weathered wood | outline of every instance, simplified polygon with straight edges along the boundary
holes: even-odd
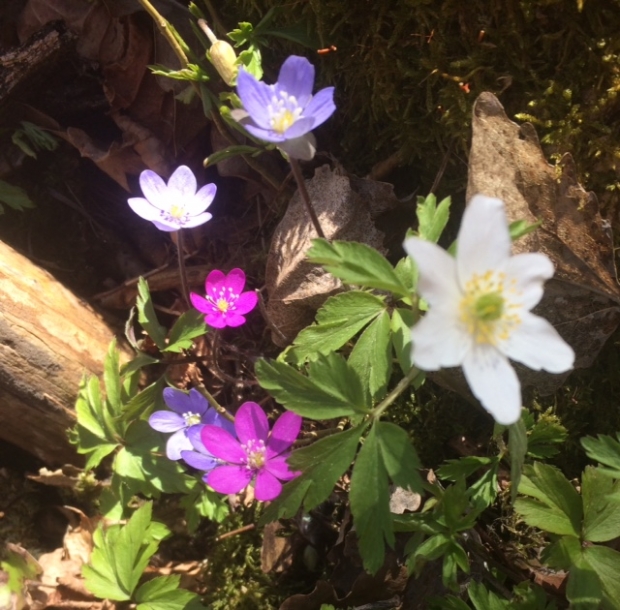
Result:
[[[80,459],[68,441],[67,431],[75,422],[74,405],[80,380],[84,374],[102,375],[103,359],[114,334],[110,328],[94,310],[64,287],[49,274],[0,241],[0,438],[19,446],[52,465],[59,465],[68,462],[77,463]]]

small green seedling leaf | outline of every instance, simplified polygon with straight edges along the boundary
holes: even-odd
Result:
[[[26,209],[30,209],[35,207],[35,205],[29,197],[25,190],[19,187],[10,184],[0,179],[0,201],[6,204],[13,209],[17,211],[23,211]],[[3,209],[0,205],[0,213],[2,213]]]
[[[198,595],[187,590],[180,588],[180,575],[170,575],[166,576],[160,576],[152,579],[140,586],[136,592],[134,601],[138,602],[135,610],[198,610],[204,608]]]
[[[435,195],[431,193],[426,198],[418,197],[417,211],[416,212],[418,219],[418,234],[421,239],[437,243],[448,221],[451,202],[450,197],[445,198],[437,205]]]
[[[161,351],[179,353],[191,347],[195,338],[203,335],[208,331],[204,319],[204,314],[195,310],[190,310],[181,315],[174,324],[170,332],[168,345]]]
[[[155,312],[146,280],[141,277],[138,282],[138,295],[136,305],[138,312],[138,321],[159,349],[162,350],[166,347],[166,330],[158,321]]]

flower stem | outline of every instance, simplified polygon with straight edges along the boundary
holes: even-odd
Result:
[[[319,237],[325,239],[325,235],[321,227],[314,208],[311,202],[299,164],[297,160],[289,157],[289,160],[291,168],[299,189],[300,193],[315,230]]]
[[[412,367],[408,373],[380,403],[372,410],[371,414],[373,419],[378,420],[384,412],[411,383],[422,372],[416,367]]]
[[[226,409],[219,404],[206,388],[203,384],[199,384],[194,388],[198,391],[203,395],[216,410],[220,414],[230,421],[234,422],[234,416],[229,413]]]
[[[191,309],[189,298],[189,292],[188,287],[184,253],[184,242],[182,229],[179,229],[176,233],[177,242],[176,242],[178,257],[179,274],[184,301],[188,310]]]
[[[188,60],[185,52],[179,43],[175,35],[170,28],[171,27],[167,20],[163,17],[151,3],[149,0],[139,0],[139,2],[147,13],[148,13],[155,22],[161,33],[168,42],[180,61],[182,69],[186,67],[188,63]]]

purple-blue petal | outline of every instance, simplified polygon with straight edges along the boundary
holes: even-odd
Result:
[[[184,450],[181,453],[181,458],[190,466],[198,470],[205,471],[210,471],[218,465],[218,460],[212,456],[208,456],[196,451]]]
[[[249,400],[241,405],[235,416],[235,429],[239,440],[242,444],[246,444],[252,440],[261,440],[266,443],[269,431],[269,423],[266,415],[260,405]]]
[[[328,87],[321,90],[314,95],[312,99],[303,111],[303,117],[313,118],[313,129],[325,122],[333,113],[336,109],[333,99],[334,93],[334,87]]]
[[[282,492],[282,485],[278,479],[266,469],[261,469],[257,474],[255,484],[255,498],[260,501],[269,501],[274,499]]]
[[[314,125],[314,121],[313,118],[307,117],[301,117],[296,120],[285,132],[283,135],[288,140],[296,138],[302,136],[312,130]]]
[[[244,125],[244,128],[251,134],[257,138],[264,141],[276,143],[285,141],[286,137],[282,134],[277,133],[273,129],[269,128],[262,128],[249,123]]]
[[[192,446],[184,430],[179,430],[170,436],[166,444],[166,455],[171,460],[179,460],[181,457],[181,452],[184,450],[192,450]]]
[[[197,390],[192,388],[188,394],[178,389],[168,387],[163,390],[163,397],[166,404],[172,410],[181,415],[190,411],[201,415],[205,414],[210,407],[208,402]]]
[[[251,482],[252,476],[252,472],[247,468],[243,466],[223,465],[215,468],[208,474],[206,480],[207,484],[219,493],[230,494],[238,493],[244,489]]]
[[[242,68],[239,71],[237,79],[237,92],[244,108],[259,127],[265,128],[269,127],[270,116],[268,111],[268,107],[272,102],[274,91],[264,83],[257,80]]]
[[[185,427],[185,419],[180,415],[171,411],[158,410],[151,414],[148,421],[149,425],[154,429],[159,432],[169,433],[184,429]]]
[[[284,91],[290,96],[294,96],[302,107],[306,105],[311,96],[315,77],[315,71],[314,67],[306,58],[294,55],[287,58],[282,65],[279,73],[278,80],[275,86],[276,92]]]
[[[141,189],[144,196],[150,203],[161,210],[167,209],[166,203],[167,193],[168,190],[166,184],[162,178],[152,170],[145,170],[141,172],[139,179]]]
[[[214,199],[217,191],[217,186],[213,183],[209,183],[200,188],[193,199],[190,205],[187,206],[187,211],[192,215],[200,214],[206,210],[210,206]]]
[[[267,457],[270,458],[280,454],[288,449],[298,437],[302,423],[302,418],[298,415],[289,411],[285,411],[277,420],[274,425],[267,443]]]

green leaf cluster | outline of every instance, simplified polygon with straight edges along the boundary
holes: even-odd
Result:
[[[587,610],[602,607],[615,607],[615,600],[620,599],[620,582],[616,576],[620,571],[620,553],[614,549],[596,544],[609,541],[620,536],[620,482],[613,479],[600,468],[587,467],[582,474],[581,495],[556,467],[540,463],[526,467],[518,491],[525,496],[517,499],[514,507],[527,524],[541,529],[553,535],[555,540],[544,552],[542,559],[552,567],[569,571],[566,593],[572,607]]]
[[[23,211],[26,209],[30,209],[36,207],[24,189],[10,184],[4,180],[0,180],[0,201],[17,211]],[[0,214],[4,213],[4,208],[0,203]]]
[[[138,508],[125,525],[104,526],[100,524],[93,534],[93,550],[90,563],[82,568],[85,587],[94,595],[100,598],[118,601],[136,601],[138,610],[162,610],[166,609],[201,608],[197,595],[179,588],[180,576],[165,576],[156,578],[143,584],[138,588],[138,584],[150,559],[157,550],[161,540],[169,535],[169,531],[163,524],[151,521],[152,513],[152,503],[145,503],[142,507]]]

